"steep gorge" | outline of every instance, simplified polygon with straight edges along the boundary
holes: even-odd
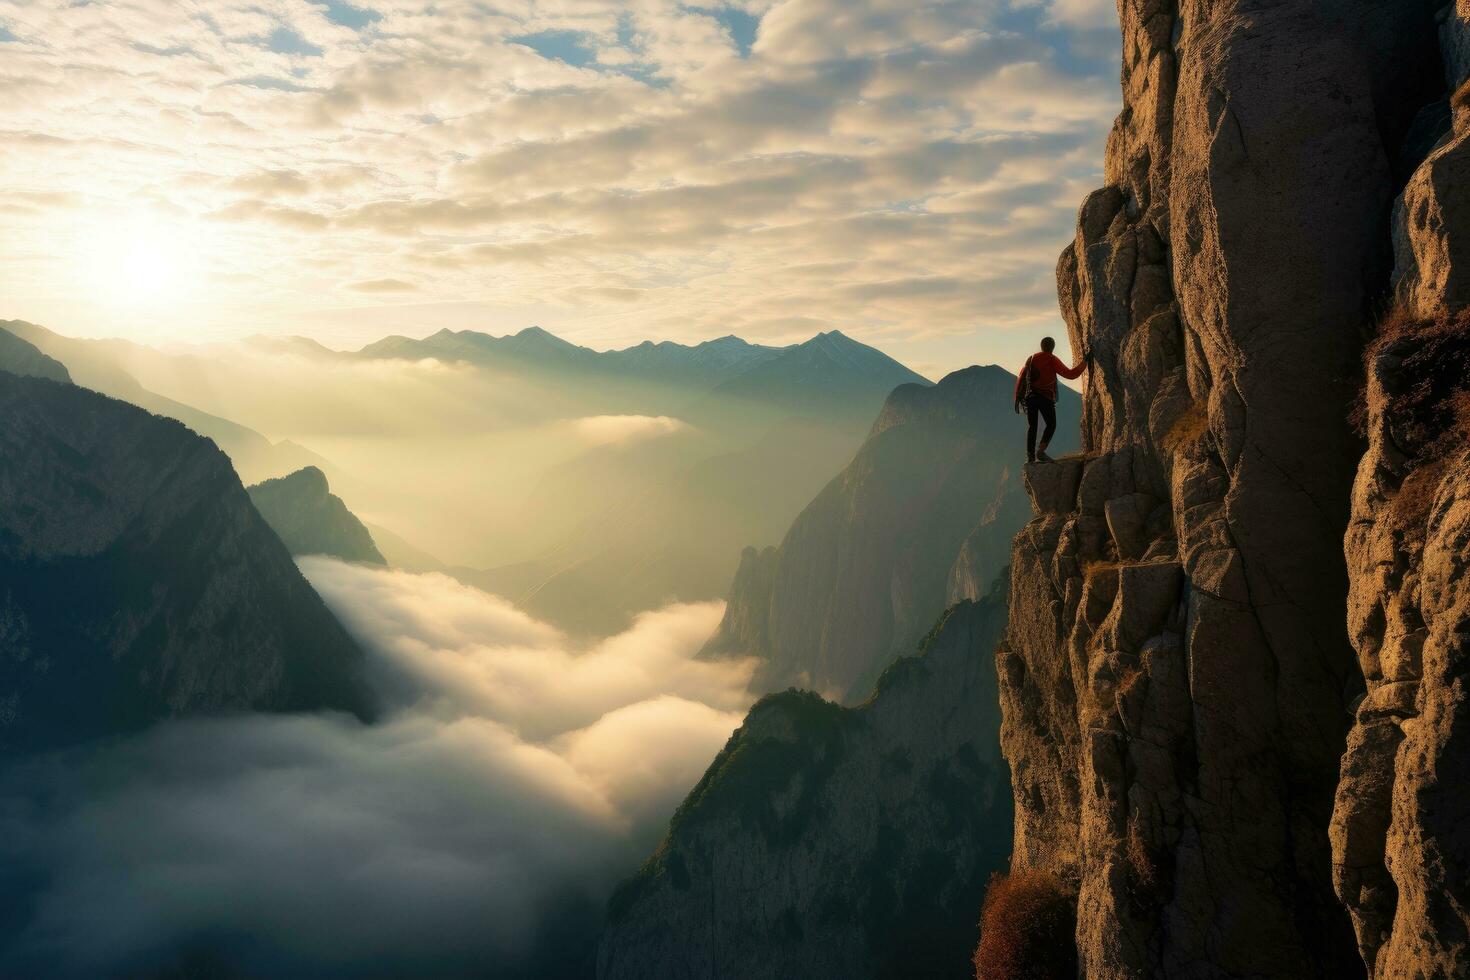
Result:
[[[778,547],[745,550],[731,590],[725,618],[705,653],[717,656],[757,656],[762,662],[753,685],[763,693],[796,684],[851,703],[867,697],[877,676],[896,657],[911,651],[945,609],[958,601],[983,597],[1006,564],[1010,538],[1026,520],[1027,508],[1019,474],[1024,426],[1012,412],[1015,376],[993,364],[956,371],[934,386],[906,384],[894,389],[854,458],[798,516]],[[1076,447],[1072,426],[1081,405],[1075,391],[1060,389],[1059,416],[1067,422],[1054,441],[1057,452]]]
[[[1383,494],[1351,493],[1363,446],[1349,421],[1361,376],[1360,357],[1390,290],[1395,258],[1388,215],[1405,182],[1437,140],[1445,93],[1459,88],[1457,14],[1418,0],[1121,0],[1124,107],[1108,143],[1105,186],[1081,205],[1076,239],[1058,263],[1059,295],[1074,347],[1092,352],[1080,456],[1026,472],[1038,515],[1014,542],[1009,632],[997,653],[1005,753],[1011,764],[1017,812],[1012,870],[1051,872],[1076,891],[1080,964],[1086,977],[1351,977],[1365,972],[1350,922],[1334,890],[1332,816],[1368,790],[1393,800],[1388,869],[1382,868],[1385,803],[1361,821],[1346,866],[1339,842],[1337,878],[1370,964],[1395,915],[1385,876],[1399,882],[1398,917],[1375,976],[1463,976],[1463,960],[1402,952],[1430,932],[1463,950],[1465,922],[1434,906],[1459,858],[1430,856],[1434,828],[1408,795],[1463,813],[1464,787],[1432,783],[1380,721],[1408,716],[1389,704],[1411,693],[1369,670],[1370,698],[1348,634],[1350,576],[1359,655],[1383,637],[1378,593],[1402,588],[1359,543]],[[1438,735],[1404,736],[1425,758],[1463,767],[1446,746],[1462,696],[1463,580],[1448,557],[1465,546],[1462,499],[1439,487],[1427,537],[1446,551],[1435,568],[1448,577],[1419,612],[1439,624],[1439,677],[1418,693],[1420,709],[1439,695]],[[1419,235],[1435,273],[1405,275],[1401,219],[1400,282],[1456,281],[1454,234]],[[1455,216],[1453,207],[1409,201],[1409,229]],[[1361,771],[1362,789],[1338,789],[1338,770],[1357,711],[1348,770]],[[1443,148],[1419,184],[1451,197]],[[1446,22],[1446,86],[1437,20]],[[1370,397],[1370,430],[1384,425]]]

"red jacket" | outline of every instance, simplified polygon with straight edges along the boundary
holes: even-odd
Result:
[[[1027,372],[1034,369],[1035,373],[1031,381],[1032,394],[1044,396],[1053,401],[1057,399],[1057,376],[1072,380],[1080,377],[1086,366],[1084,361],[1073,368],[1068,368],[1063,361],[1051,353],[1040,351],[1028,358],[1017,380],[1014,398],[1019,403],[1025,393]]]

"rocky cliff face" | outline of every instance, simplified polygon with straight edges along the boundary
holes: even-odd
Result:
[[[265,481],[248,488],[247,492],[256,508],[293,555],[326,555],[349,561],[386,564],[369,531],[340,498],[331,493],[325,473],[315,467],[306,467],[287,476]]]
[[[597,974],[607,980],[650,977],[844,980],[962,976],[976,940],[979,900],[989,873],[1003,866],[1009,849],[1011,804],[997,738],[999,722],[994,669],[989,655],[1005,626],[1003,581],[988,598],[958,605],[943,619],[918,656],[898,660],[883,676],[873,699],[858,708],[843,708],[803,691],[771,695],[758,703],[675,815],[665,841],[643,869],[612,898]]]
[[[357,675],[362,655],[296,568],[284,546],[256,512],[223,452],[182,425],[78,387],[0,372],[0,752],[44,748],[135,729],[157,719],[198,712],[334,708],[366,714],[370,703]]]
[[[1367,684],[1343,760],[1331,830],[1335,886],[1353,918],[1362,955],[1374,977],[1456,977],[1470,975],[1470,947],[1465,911],[1470,901],[1470,787],[1470,702],[1465,687],[1470,668],[1470,425],[1470,314],[1419,319],[1407,310],[1394,319],[1370,351],[1365,409],[1370,446],[1357,475],[1346,552],[1351,580],[1347,620]]]
[[[1010,538],[1026,517],[1016,462],[1024,457],[1024,428],[1012,411],[1014,376],[997,367],[977,367],[954,373],[935,386],[905,385],[895,389],[855,458],[800,514],[778,548],[745,552],[730,595],[726,616],[706,652],[712,655],[755,655],[766,661],[755,681],[760,690],[773,690],[796,684],[849,700],[865,698],[878,674],[896,657],[912,649],[944,609],[953,602],[981,596],[1006,563]],[[1079,403],[1074,392],[1062,389],[1060,417],[1076,419]],[[1060,452],[1076,444],[1059,434],[1057,446]]]
[[[1444,14],[1441,35],[1449,91],[1455,91],[1452,126],[1409,180],[1394,209],[1396,308],[1369,349],[1362,416],[1369,442],[1355,481],[1345,552],[1350,579],[1347,623],[1367,685],[1343,760],[1332,825],[1334,885],[1353,917],[1363,958],[1374,978],[1470,976],[1470,744],[1470,700],[1465,689],[1470,668],[1470,420],[1470,270],[1466,261],[1470,232],[1470,126],[1464,87],[1470,72],[1470,2]]]
[[[1433,1],[1129,0],[1122,2],[1124,106],[1108,144],[1105,187],[1081,205],[1076,239],[1058,263],[1059,294],[1074,346],[1096,355],[1086,384],[1082,456],[1026,473],[1038,515],[1014,543],[1010,630],[997,656],[1017,811],[1014,867],[1051,871],[1077,889],[1081,971],[1090,978],[1157,976],[1349,977],[1363,973],[1347,916],[1333,893],[1329,831],[1340,756],[1364,682],[1345,629],[1348,575],[1340,554],[1360,444],[1348,422],[1365,337],[1391,278],[1390,207],[1443,94]]]

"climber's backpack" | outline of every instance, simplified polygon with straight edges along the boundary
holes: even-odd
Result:
[[[1027,359],[1023,368],[1022,377],[1021,396],[1020,401],[1025,404],[1035,392],[1035,384],[1036,368],[1034,362],[1034,354]]]

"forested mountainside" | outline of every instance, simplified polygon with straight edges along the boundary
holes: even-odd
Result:
[[[890,665],[871,700],[855,708],[842,707],[796,689],[761,699],[674,816],[667,837],[642,870],[614,895],[598,959],[601,978],[769,978],[953,977],[963,975],[976,938],[977,909],[989,875],[1006,864],[1011,816],[1009,781],[999,750],[996,682],[990,657],[975,654],[993,648],[1006,623],[1004,579],[980,601],[963,601],[946,614],[916,652]]]

